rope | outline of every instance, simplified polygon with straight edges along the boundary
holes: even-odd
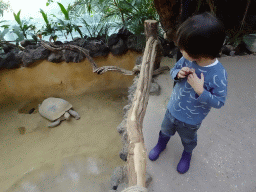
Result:
[[[122,192],[148,192],[147,188],[141,186],[135,185],[137,186],[132,186],[121,191]]]

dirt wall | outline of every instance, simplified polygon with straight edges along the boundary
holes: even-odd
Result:
[[[98,75],[92,72],[92,68],[88,60],[86,58],[83,62],[77,63],[53,63],[46,61],[39,61],[35,63],[30,67],[7,70],[7,69],[0,71],[0,103],[4,103],[15,100],[18,101],[25,100],[29,100],[34,98],[54,96],[56,97],[82,94],[86,92],[94,92],[104,90],[115,89],[129,87],[132,83],[134,76],[126,76],[117,72],[108,72],[102,75]],[[114,56],[110,54],[106,57],[93,58],[99,67],[112,65],[121,67],[130,70],[133,68],[137,57],[141,54],[135,52],[129,51],[123,56]]]

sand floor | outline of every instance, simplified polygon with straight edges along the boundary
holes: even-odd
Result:
[[[49,192],[54,191],[106,191],[109,187],[109,179],[115,167],[123,164],[123,162],[119,157],[119,152],[122,147],[121,140],[116,128],[121,121],[123,116],[123,108],[127,102],[127,89],[121,89],[109,91],[98,92],[70,97],[61,97],[72,103],[73,107],[81,116],[80,120],[71,119],[70,121],[63,121],[58,127],[49,129],[47,126],[50,122],[42,117],[38,114],[37,104],[42,102],[43,98],[31,101],[23,102],[14,102],[1,108],[0,115],[0,137],[1,145],[0,168],[0,191],[20,192],[23,191],[45,191]],[[37,109],[31,114],[27,113],[33,107]]]

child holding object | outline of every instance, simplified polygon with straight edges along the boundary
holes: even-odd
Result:
[[[168,104],[165,116],[163,120],[159,134],[158,142],[154,148],[149,152],[149,159],[153,161],[157,160],[161,152],[165,149],[170,137],[174,135],[177,131],[181,139],[184,149],[180,160],[177,166],[177,171],[182,174],[187,172],[189,169],[193,150],[197,144],[197,132],[203,120],[207,115],[212,107],[217,108],[221,108],[225,103],[227,92],[227,72],[217,58],[225,39],[225,30],[223,25],[216,17],[209,13],[205,13],[193,16],[187,19],[177,30],[176,43],[180,49],[183,56],[175,65],[173,69],[170,72],[172,79],[177,82],[172,92],[170,100]]]

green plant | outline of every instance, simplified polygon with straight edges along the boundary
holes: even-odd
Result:
[[[0,0],[0,15],[3,16],[4,11],[8,11],[10,9],[10,5],[8,1],[7,3],[2,0]]]
[[[1,26],[0,27],[5,29],[2,30],[4,31],[0,31],[0,50],[2,50],[3,43],[4,45],[6,41],[5,41],[4,37],[9,31],[9,25],[3,25]],[[0,23],[6,22],[4,21],[0,21]]]
[[[73,38],[72,31],[74,30],[78,32],[82,38],[83,36],[83,35],[81,31],[78,26],[72,23],[69,15],[70,9],[70,7],[71,9],[70,4],[66,10],[65,7],[60,3],[58,3],[59,7],[60,7],[61,11],[63,14],[65,19],[64,20],[58,19],[59,23],[60,27],[59,25],[59,30],[64,30],[67,32],[65,33],[64,34],[67,39],[67,35],[69,35],[70,34],[73,40]]]
[[[13,29],[13,32],[17,34],[18,35],[18,39],[16,40],[20,41],[24,39],[25,37],[27,40],[27,35],[31,35],[34,40],[37,40],[37,38],[35,34],[35,30],[35,26],[31,24],[32,25],[27,24],[27,22],[21,20],[20,17],[21,9],[17,14],[13,13],[15,19],[19,26],[17,27],[16,25]],[[20,32],[21,30],[22,34],[20,34]],[[34,33],[31,33],[32,30]],[[18,29],[19,27],[19,31]]]
[[[40,13],[41,13],[46,25],[47,26],[43,27],[42,31],[40,30],[38,31],[38,35],[40,38],[40,34],[45,36],[50,35],[51,35],[52,39],[55,41],[57,37],[55,34],[56,31],[58,30],[57,25],[56,23],[49,22],[47,14],[41,9],[40,8]]]
[[[4,37],[9,31],[9,25],[1,25],[0,28],[4,28],[4,30],[2,31],[0,31],[0,38],[1,42],[3,40],[5,40]],[[2,21],[0,21],[0,23],[4,23],[7,21],[4,20]]]
[[[100,22],[114,22],[121,28],[125,27],[135,34],[140,34],[144,32],[144,21],[147,19],[152,19],[159,20],[157,12],[154,6],[153,0],[108,0],[110,1],[102,0],[76,0],[72,6],[70,6],[71,13],[84,13],[95,14],[93,13],[102,14],[105,19]]]
[[[108,32],[110,27],[110,24],[105,22],[104,23],[104,19],[101,15],[98,19],[96,16],[91,16],[93,17],[89,17],[90,19],[87,18],[87,22],[84,18],[81,18],[81,20],[85,27],[87,32],[88,32],[90,37],[92,38],[96,38],[104,35],[108,36]]]

